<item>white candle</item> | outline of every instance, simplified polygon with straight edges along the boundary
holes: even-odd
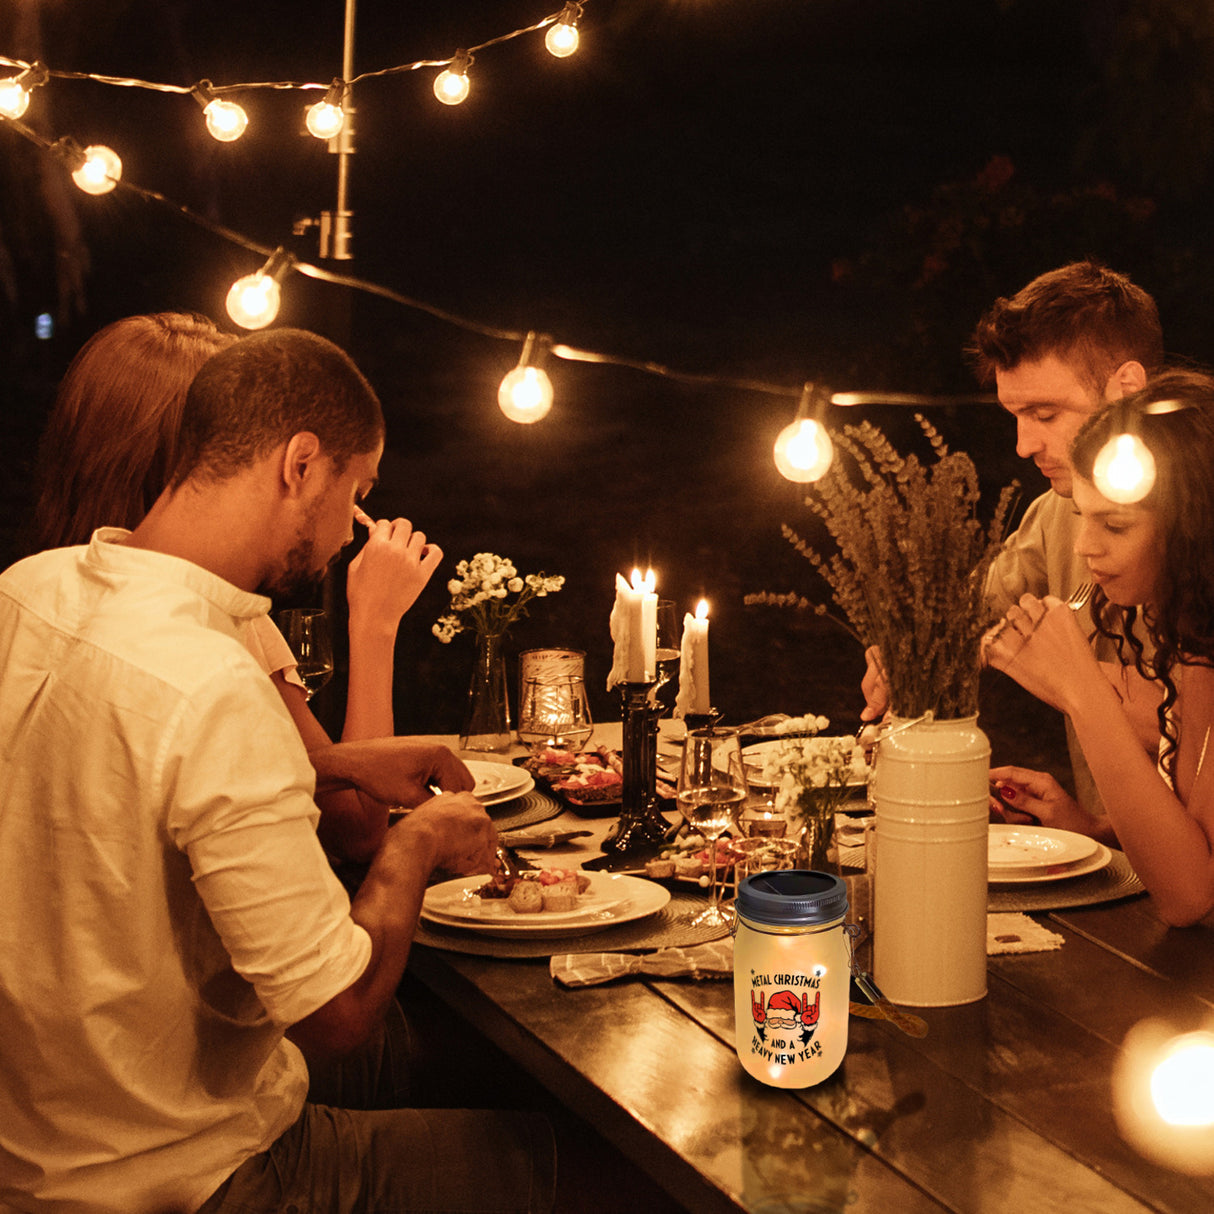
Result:
[[[616,597],[610,619],[610,630],[614,642],[613,663],[607,682],[608,690],[621,682],[648,682],[656,679],[656,632],[657,598],[654,573],[650,569],[643,579],[639,570],[633,570],[631,585],[620,575],[616,574]]]
[[[680,661],[679,688],[676,699],[675,715],[706,714],[712,710],[709,683],[708,626],[708,603],[700,599],[694,617],[689,613],[684,616]]]

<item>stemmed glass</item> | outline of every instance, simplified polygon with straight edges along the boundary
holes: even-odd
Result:
[[[676,605],[673,600],[659,600],[657,605],[656,628],[656,646],[655,657],[657,680],[650,692],[650,701],[655,705],[659,703],[658,693],[674,679],[680,657],[680,631]],[[663,702],[663,716],[671,707]]]
[[[281,611],[278,615],[279,626],[297,664],[297,672],[304,685],[306,698],[309,699],[331,679],[334,669],[332,640],[329,616],[322,608],[293,608]]]
[[[690,922],[692,926],[730,927],[733,919],[721,908],[717,878],[717,842],[727,827],[734,823],[747,795],[747,789],[738,732],[733,729],[715,727],[687,731],[677,787],[677,805],[685,821],[708,840],[710,859],[710,905]]]
[[[594,730],[584,680],[580,675],[549,676],[527,679],[520,699],[518,733],[520,741],[536,750],[546,747],[566,748],[575,753],[584,748]]]

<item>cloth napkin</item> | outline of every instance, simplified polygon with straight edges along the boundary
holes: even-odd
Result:
[[[645,955],[618,953],[590,953],[555,955],[550,960],[550,974],[556,982],[567,987],[580,987],[603,983],[634,974],[643,974],[660,977],[689,977],[697,980],[733,978],[732,938],[727,938],[685,948],[667,947]]]
[[[999,912],[987,914],[987,955],[1055,950],[1065,942],[1063,937],[1031,919],[1028,915],[1017,912]]]

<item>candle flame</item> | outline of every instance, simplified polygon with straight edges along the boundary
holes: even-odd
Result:
[[[653,593],[656,587],[656,577],[654,572],[651,567],[646,573],[643,580],[643,589],[648,593]]]
[[[635,592],[644,589],[642,576],[639,568],[634,568],[631,573],[630,582],[631,587]]]
[[[700,599],[697,605],[694,618],[702,620],[707,618],[709,605],[706,599]]]

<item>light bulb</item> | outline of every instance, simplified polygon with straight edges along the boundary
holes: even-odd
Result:
[[[575,25],[563,22],[558,22],[550,26],[545,36],[545,46],[554,57],[563,58],[569,56],[577,50],[579,42],[579,34]]]
[[[814,419],[803,418],[792,423],[781,431],[774,445],[774,458],[777,469],[785,478],[798,483],[806,483],[818,480],[825,474],[833,459],[833,444],[824,426]]]
[[[327,101],[320,101],[307,108],[305,120],[308,131],[317,139],[328,140],[338,136],[344,124],[345,116],[342,107]]]
[[[31,95],[16,76],[0,80],[0,116],[11,119],[20,119],[27,109]]]
[[[458,63],[435,76],[435,96],[446,106],[456,106],[467,97],[472,86],[466,72]]]
[[[1155,462],[1152,454],[1140,438],[1133,434],[1123,433],[1109,440],[1097,455],[1093,468],[1093,483],[1100,493],[1109,500],[1121,504],[1135,503],[1145,498],[1154,485],[1156,474]]]
[[[279,283],[270,275],[261,270],[237,280],[229,290],[226,300],[226,310],[235,323],[246,329],[262,329],[274,320],[279,310],[281,295]]]
[[[109,148],[103,145],[90,145],[84,149],[84,163],[72,172],[72,178],[81,190],[89,194],[98,195],[107,193],[114,189],[122,174],[122,164],[120,158]]]
[[[503,378],[498,394],[499,406],[506,417],[517,423],[528,424],[538,421],[548,413],[553,403],[553,388],[547,373],[539,367],[520,364]]]
[[[1152,1070],[1149,1083],[1152,1102],[1159,1115],[1169,1126],[1214,1127],[1214,1034],[1198,1031],[1180,1035],[1169,1044],[1166,1055]]]
[[[205,107],[203,111],[208,132],[217,140],[223,142],[231,142],[241,137],[248,125],[248,116],[243,107],[234,102],[214,98]]]

